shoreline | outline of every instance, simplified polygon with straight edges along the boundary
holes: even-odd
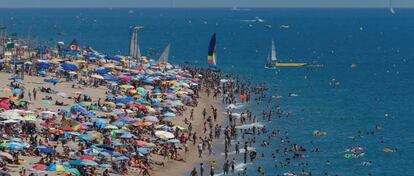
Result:
[[[178,175],[188,175],[194,167],[198,170],[199,163],[204,162],[204,163],[213,160],[217,160],[217,154],[209,156],[207,151],[203,151],[202,158],[198,157],[197,149],[197,145],[193,145],[191,140],[188,144],[189,151],[185,155],[184,162],[172,160],[168,160],[165,167],[158,167],[151,172],[153,176]],[[212,112],[210,107],[211,105],[217,108],[219,112],[224,106],[217,100],[216,100],[211,96],[209,97],[204,91],[200,93],[199,103],[198,106],[194,108],[194,123],[193,128],[196,129],[197,134],[203,134],[203,121],[201,113],[202,113],[203,107],[207,107],[207,114],[212,116]],[[222,114],[218,113],[217,124],[224,125],[224,117]],[[183,124],[183,119],[178,118],[174,119],[174,123]],[[189,113],[191,112],[187,109],[182,117],[189,117]],[[213,147],[219,142],[223,140],[221,138],[213,141]],[[185,153],[184,151],[180,153]]]

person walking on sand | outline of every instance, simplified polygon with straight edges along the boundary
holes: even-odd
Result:
[[[200,176],[204,176],[204,170],[203,163],[200,163]]]
[[[199,158],[202,158],[203,144],[200,142],[197,147],[198,149]]]
[[[190,176],[197,176],[198,172],[197,174],[196,168],[193,168],[193,169],[190,174]]]
[[[211,164],[210,169],[210,176],[214,176],[215,170],[214,172],[214,168]]]
[[[28,94],[29,100],[32,101],[31,92],[29,89]]]
[[[37,96],[37,92],[35,88],[33,88],[33,99],[36,100]]]

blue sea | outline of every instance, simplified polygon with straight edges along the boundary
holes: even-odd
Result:
[[[217,66],[227,73],[237,74],[241,78],[254,84],[265,82],[269,88],[268,97],[280,95],[281,99],[272,99],[274,104],[278,104],[292,115],[286,118],[274,118],[272,122],[265,123],[269,130],[276,129],[289,131],[289,139],[309,149],[316,147],[320,149],[319,153],[306,152],[306,158],[299,160],[310,164],[304,167],[291,166],[284,168],[274,168],[275,161],[270,157],[280,139],[276,137],[270,141],[272,147],[264,148],[256,146],[259,156],[256,162],[248,165],[248,175],[256,175],[257,166],[262,166],[267,175],[283,174],[288,171],[300,172],[303,167],[314,175],[335,174],[347,176],[374,175],[414,175],[414,163],[414,80],[414,9],[396,9],[396,14],[392,15],[388,9],[251,9],[247,11],[233,11],[229,9],[0,9],[0,22],[8,26],[9,33],[15,32],[20,37],[29,38],[39,44],[52,45],[60,40],[68,43],[75,38],[82,46],[91,45],[96,50],[112,54],[127,54],[131,26],[138,25],[146,26],[140,33],[139,39],[141,50],[145,53],[151,50],[161,51],[168,43],[172,44],[170,61],[177,64],[189,63],[196,66],[206,66],[208,41],[213,32],[217,32]],[[280,68],[276,70],[263,69],[265,60],[270,51],[272,38],[276,43],[277,56],[280,60],[310,63],[324,67],[308,67]],[[357,159],[344,159],[344,150],[359,145],[364,147],[365,157]],[[267,104],[261,103],[259,107],[254,104],[244,106],[248,109],[254,107],[255,114],[259,117],[262,110],[267,108]],[[326,131],[327,135],[323,137],[313,137],[313,130]],[[264,23],[243,21],[257,18],[263,19]],[[387,153],[382,150],[387,147],[398,150],[393,153]],[[354,140],[350,137],[358,135],[358,131],[363,132],[362,136]],[[372,161],[371,166],[362,166],[361,162]],[[288,97],[290,92],[299,95],[294,97]],[[259,136],[257,142],[261,141],[267,136]],[[288,29],[279,28],[282,25],[289,25]],[[371,131],[375,131],[375,135],[365,135]],[[260,157],[261,153],[266,154],[264,158]],[[264,27],[272,24],[272,28]],[[376,131],[376,126],[382,128]],[[331,165],[325,164],[329,160]]]

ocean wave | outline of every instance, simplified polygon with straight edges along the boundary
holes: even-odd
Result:
[[[245,129],[254,128],[252,127],[261,128],[265,126],[261,123],[259,122],[258,122],[256,123],[247,124],[243,125],[237,126],[234,128],[239,129]]]

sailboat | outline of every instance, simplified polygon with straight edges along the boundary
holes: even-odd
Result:
[[[268,55],[266,62],[265,68],[271,69],[275,69],[276,68],[275,64],[277,63],[276,53],[275,44],[274,46],[274,42],[272,39],[271,53],[272,54]]]
[[[306,63],[283,63],[279,62],[277,58],[276,57],[276,51],[274,41],[272,40],[271,57],[269,61],[270,61],[269,64],[265,65],[268,67],[266,68],[284,67],[300,67],[306,65]]]
[[[140,46],[139,48],[138,37],[138,31],[144,27],[140,26],[137,26],[133,28],[132,27],[130,42],[130,50],[129,48],[130,56],[133,58],[139,58],[141,57]]]
[[[207,62],[210,68],[214,71],[219,71],[219,69],[217,69],[216,54],[216,33],[214,33],[211,38],[210,41],[208,51],[208,55]]]
[[[392,0],[390,0],[389,3],[390,8],[390,12],[391,14],[395,14],[396,13],[394,9],[392,4]]]
[[[165,48],[158,61],[160,63],[167,63],[168,61],[170,50],[171,44],[168,44],[166,48]]]

